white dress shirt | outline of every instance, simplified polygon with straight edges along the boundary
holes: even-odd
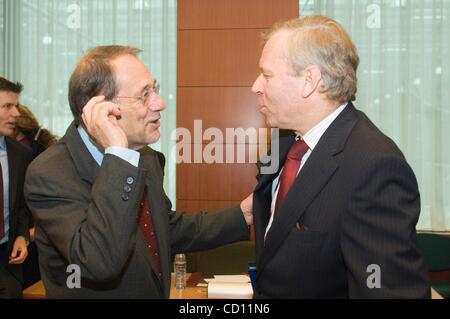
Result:
[[[140,153],[134,150],[122,147],[109,147],[103,152],[101,148],[92,142],[87,133],[81,125],[77,129],[82,139],[88,150],[100,167],[105,154],[112,154],[128,162],[134,166],[138,167],[140,157]]]

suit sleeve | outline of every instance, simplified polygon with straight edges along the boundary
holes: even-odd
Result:
[[[32,221],[31,214],[25,201],[24,192],[24,187],[25,173],[27,168],[31,161],[31,152],[24,152],[22,160],[23,162],[23,170],[20,177],[20,182],[18,185],[18,189],[17,194],[18,198],[17,200],[18,206],[17,215],[18,219],[16,236],[22,236],[29,241],[29,227]]]
[[[169,213],[169,223],[171,243],[171,250],[173,254],[212,249],[227,244],[239,241],[250,240],[250,229],[245,220],[239,205],[215,212],[207,212],[201,211],[191,214],[172,210],[172,205],[168,197],[164,194],[167,210]]]
[[[211,249],[220,246],[238,241],[249,240],[250,236],[249,228],[246,223],[239,205],[216,212],[209,213],[200,211],[194,214],[188,214],[172,212],[170,221],[171,227],[172,249],[173,253],[197,251]]]
[[[172,204],[163,189],[161,192],[165,205],[165,210],[168,214],[172,254],[211,249],[223,245],[238,241],[247,240],[250,238],[250,233],[249,228],[246,223],[239,205],[216,212],[205,212],[201,211],[194,214],[190,214],[180,213],[172,210]],[[159,177],[161,185],[163,184],[163,176],[165,160],[163,153],[156,152],[158,161],[161,169]]]
[[[61,255],[71,264],[77,264],[80,268],[84,278],[95,281],[108,281],[114,279],[120,274],[134,246],[138,208],[143,193],[144,181],[141,170],[113,155],[105,155],[98,175],[92,187],[78,176],[75,171],[69,173],[69,169],[55,177],[55,170],[44,171],[39,166],[33,167],[28,171],[25,189],[26,200],[41,231],[56,248]]]
[[[370,167],[361,179],[349,202],[347,213],[342,221],[341,247],[345,264],[347,268],[349,298],[430,298],[430,288],[425,264],[416,244],[416,231],[415,227],[419,217],[420,209],[420,198],[417,184],[414,174],[408,164],[401,157],[390,157],[377,160]]]

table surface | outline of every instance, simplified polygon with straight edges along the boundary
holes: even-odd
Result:
[[[24,299],[44,299],[45,297],[45,289],[42,280],[41,280],[29,287],[24,290],[23,291],[23,295]]]
[[[176,290],[172,283],[170,291],[170,299],[206,299],[208,294],[207,293],[207,287],[196,287],[197,283],[202,279],[200,273],[195,273],[193,274],[188,274],[187,281],[187,287],[183,290]],[[29,287],[23,291],[24,299],[45,299],[45,289],[41,280],[35,284]],[[432,299],[443,299],[443,297],[437,293],[434,289],[431,289],[431,295]]]
[[[207,290],[207,286],[203,287],[198,287],[197,284],[203,281],[202,273],[196,272],[198,273],[187,274],[186,283],[186,288],[182,290],[175,289],[174,284],[174,279],[172,282],[170,292],[170,299],[207,299],[208,295]],[[173,272],[172,274],[172,280],[173,278]]]
[[[185,290],[176,290],[173,285],[173,280],[172,282],[170,292],[170,299],[207,299],[207,287],[197,287],[198,282],[202,279],[201,273],[196,273],[192,274],[188,273],[187,276],[187,284]],[[25,289],[23,292],[24,299],[45,299],[45,288],[42,281],[40,281]]]

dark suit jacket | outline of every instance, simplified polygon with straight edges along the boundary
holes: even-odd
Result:
[[[9,233],[8,251],[11,252],[15,240],[18,236],[22,236],[29,240],[29,235],[28,226],[30,214],[25,203],[23,190],[26,170],[31,160],[31,152],[29,148],[10,138],[5,137],[8,160],[9,182],[9,202],[10,206],[9,217],[9,222],[10,226]],[[22,282],[22,276],[21,265],[9,265],[8,263],[7,269],[17,278]]]
[[[142,150],[138,168],[111,154],[106,154],[100,168],[94,160],[83,143],[73,123],[62,140],[39,156],[30,166],[27,175],[25,190],[27,201],[36,223],[36,238],[39,254],[41,274],[49,297],[68,298],[162,298],[170,296],[170,269],[171,255],[180,252],[207,249],[235,241],[248,239],[249,231],[239,206],[221,212],[205,214],[201,212],[194,215],[179,214],[171,210],[171,204],[163,190],[163,176],[160,158],[156,152],[147,147]],[[152,215],[161,260],[162,280],[157,279],[154,262],[149,253],[144,237],[137,224],[137,215],[145,184],[148,187],[147,196]],[[67,289],[66,282],[68,275],[66,269],[69,264],[79,265],[81,272],[81,289]],[[127,185],[131,186],[131,191],[126,189]]]
[[[263,238],[270,215],[272,183],[278,174],[262,176],[254,192],[254,209],[257,258],[257,286],[254,297],[293,298],[424,298],[431,294],[425,264],[416,244],[415,226],[418,220],[420,209],[420,200],[417,183],[413,172],[394,142],[381,133],[366,116],[350,103],[329,127],[304,165],[276,216],[264,242]],[[292,135],[280,139],[280,170],[293,139]],[[373,275],[378,273],[381,284],[380,288],[368,288],[375,282]],[[378,265],[380,272],[374,271],[371,265]]]

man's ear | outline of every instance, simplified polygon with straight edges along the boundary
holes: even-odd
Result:
[[[307,98],[317,90],[322,80],[322,75],[320,70],[318,66],[313,65],[306,68],[302,71],[304,78],[305,76],[304,84],[302,92],[302,96],[303,98]]]

